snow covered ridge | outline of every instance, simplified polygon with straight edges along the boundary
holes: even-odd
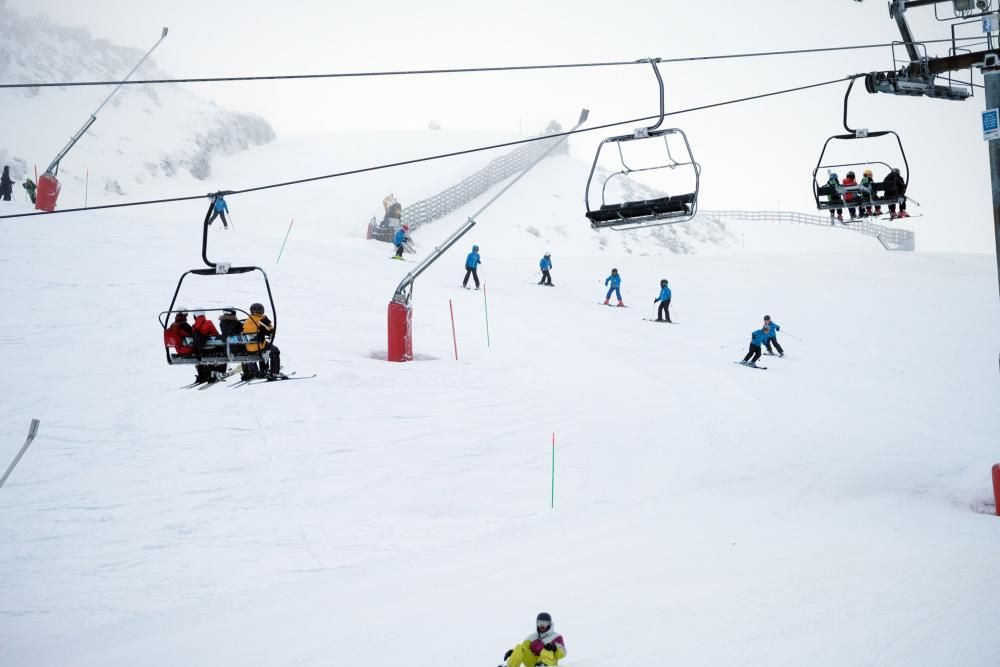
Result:
[[[96,123],[62,162],[59,179],[71,188],[90,176],[90,192],[128,193],[132,185],[185,171],[202,181],[211,175],[213,157],[227,156],[274,139],[276,133],[264,119],[252,114],[227,111],[177,85],[125,86],[99,115]],[[85,29],[63,27],[47,19],[27,18],[1,3],[5,19],[0,25],[0,82],[115,80],[125,75],[144,53],[92,38]],[[103,87],[7,89],[0,91],[0,125],[5,129],[0,145],[0,163],[10,164],[13,175],[19,179],[47,165],[111,90]],[[148,61],[136,72],[135,77],[160,78],[169,76]],[[169,48],[169,38],[162,48]]]

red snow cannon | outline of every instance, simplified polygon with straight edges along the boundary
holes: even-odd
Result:
[[[412,361],[413,357],[412,346],[412,310],[408,304],[391,301],[388,306],[388,349],[387,360],[397,362]]]
[[[38,178],[35,207],[39,211],[51,212],[55,209],[61,186],[58,180],[54,175],[48,174],[43,174]]]

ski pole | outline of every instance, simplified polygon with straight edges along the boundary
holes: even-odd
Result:
[[[801,342],[805,342],[800,338],[783,330],[781,330],[780,332],[781,334],[790,336],[795,339]]]
[[[231,213],[229,215],[229,219],[230,225],[235,232],[235,228],[234,219]]]
[[[740,339],[740,340],[724,345],[720,345],[720,349],[726,348],[740,343],[744,342],[745,339]]]

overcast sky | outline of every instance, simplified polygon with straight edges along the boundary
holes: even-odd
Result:
[[[61,24],[83,26],[93,35],[145,51],[155,42],[163,25],[171,32],[155,54],[156,63],[173,76],[222,76],[611,61],[888,42],[900,37],[883,1],[821,0],[757,3],[735,0],[597,2],[554,0],[543,2],[361,2],[229,0],[202,1],[36,0],[15,6],[21,14],[45,14]],[[434,120],[446,128],[502,129],[515,133],[536,133],[552,118],[570,124],[583,106],[592,109],[592,124],[649,115],[658,107],[655,79],[646,67],[613,68],[263,83],[196,84],[191,89],[230,109],[256,112],[269,120],[280,136],[357,129],[417,129]],[[935,200],[930,184],[941,184],[955,194],[947,209],[957,220],[923,231],[942,249],[991,251],[993,244],[987,153],[981,135],[982,90],[965,103],[865,94],[862,88],[852,97],[851,124],[900,132],[913,170],[911,195]],[[775,204],[806,210],[788,190],[807,191],[823,140],[840,128],[844,84],[670,119],[688,132],[706,178],[757,179],[773,188]],[[839,77],[852,73],[893,68],[887,48],[816,55],[664,65],[668,111]],[[917,39],[939,39],[949,36],[948,24],[937,22],[930,7],[907,12]],[[587,158],[601,136],[573,143],[574,153]],[[949,3],[940,12],[951,15]]]

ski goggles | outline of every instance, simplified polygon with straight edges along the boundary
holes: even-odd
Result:
[[[547,621],[537,621],[536,626],[538,629],[545,630],[549,629],[551,626],[551,622]]]

